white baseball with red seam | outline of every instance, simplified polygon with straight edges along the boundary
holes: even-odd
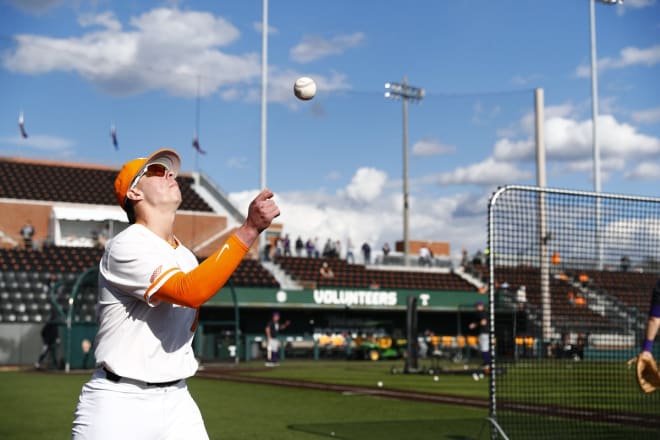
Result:
[[[293,89],[296,97],[302,100],[309,100],[313,98],[316,94],[317,88],[316,84],[314,80],[308,77],[300,77],[295,81]]]

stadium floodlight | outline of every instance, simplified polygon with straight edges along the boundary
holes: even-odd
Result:
[[[408,191],[408,101],[413,100],[414,102],[421,101],[425,95],[424,89],[408,85],[406,76],[401,83],[385,83],[385,97],[392,99],[401,99],[403,103],[403,232],[404,254],[404,265],[408,266],[409,260],[409,246],[408,227],[409,207],[408,200],[409,196]]]

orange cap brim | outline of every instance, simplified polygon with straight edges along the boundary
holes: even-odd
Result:
[[[180,157],[174,150],[168,149],[159,149],[146,158],[140,158],[134,159],[124,164],[118,174],[115,180],[114,185],[115,195],[118,203],[125,211],[126,197],[127,193],[134,179],[147,164],[155,162],[160,162],[164,164],[177,175],[179,174],[181,165]]]

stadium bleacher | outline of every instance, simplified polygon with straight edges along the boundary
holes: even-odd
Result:
[[[657,274],[635,272],[583,270],[585,271],[567,270],[567,274],[576,279],[582,274],[587,276],[590,284],[594,286],[601,294],[608,294],[613,296],[628,306],[636,308],[643,313],[647,312],[650,302],[650,294],[656,283],[657,278]]]
[[[97,266],[103,253],[102,247],[44,245],[28,250],[21,247],[0,248],[0,322],[42,322],[48,319],[58,305],[61,312],[68,309],[68,296],[76,278],[91,267]],[[112,189],[117,170],[110,167],[84,165],[6,158],[0,158],[0,199],[28,201],[116,206],[116,200]],[[231,277],[232,283],[239,287],[280,287],[274,276],[256,261],[245,259]],[[214,211],[193,188],[194,180],[191,175],[179,175],[178,179],[183,201],[180,210],[210,213]],[[92,321],[94,317],[94,305],[96,301],[96,287],[81,286],[82,291],[75,305],[74,321]],[[49,289],[57,283],[57,290],[52,301]]]
[[[68,310],[68,299],[74,282],[82,273],[90,268],[98,265],[103,253],[103,248],[49,246],[39,250],[9,249],[0,249],[0,322],[42,322],[48,319],[53,307],[50,291],[51,285],[55,287],[53,298],[63,312]],[[277,288],[279,284],[270,272],[255,260],[244,259],[231,277],[231,282],[240,287],[268,287]],[[74,306],[74,321],[90,322],[94,320],[94,306],[96,302],[96,284],[81,286],[78,299]]]
[[[359,264],[350,264],[345,260],[334,258],[311,258],[288,256],[278,256],[275,261],[295,280],[301,281],[314,282],[321,287],[339,286],[344,287],[367,288],[376,286],[387,289],[415,289],[457,291],[476,291],[474,286],[456,274],[449,272],[417,271],[399,270],[387,268],[371,269]],[[327,262],[334,272],[334,278],[324,278],[319,274],[322,264]]]
[[[579,289],[574,284],[579,282],[579,275],[584,274],[589,278],[588,287],[598,295],[609,294],[630,307],[635,307],[639,310],[646,310],[649,304],[651,292],[657,278],[655,274],[632,272],[568,269],[560,273],[552,274],[550,278],[551,306],[553,313],[552,325],[562,329],[567,323],[583,323],[593,329],[601,328],[606,329],[612,327],[613,323],[600,314],[593,311],[585,304],[575,303],[572,298],[579,296]],[[528,303],[537,309],[541,308],[540,273],[539,267],[516,266],[514,267],[497,267],[495,271],[497,288],[508,283],[508,292],[513,296],[520,285],[526,285]],[[484,281],[488,279],[488,266],[473,266],[473,273]]]
[[[59,165],[55,166],[47,164],[0,158],[0,198],[30,200],[51,201],[100,205],[116,205],[113,189],[113,183],[117,173],[117,169]],[[192,188],[193,178],[189,176],[177,176],[181,190],[183,201],[180,209],[205,212],[214,212],[211,208]],[[79,190],[85,188],[84,192]]]

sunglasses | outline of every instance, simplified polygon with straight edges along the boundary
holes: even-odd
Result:
[[[150,163],[145,166],[135,177],[130,187],[131,190],[136,186],[138,182],[143,176],[150,177],[163,177],[167,175],[169,171],[169,167],[163,164],[159,163]]]

